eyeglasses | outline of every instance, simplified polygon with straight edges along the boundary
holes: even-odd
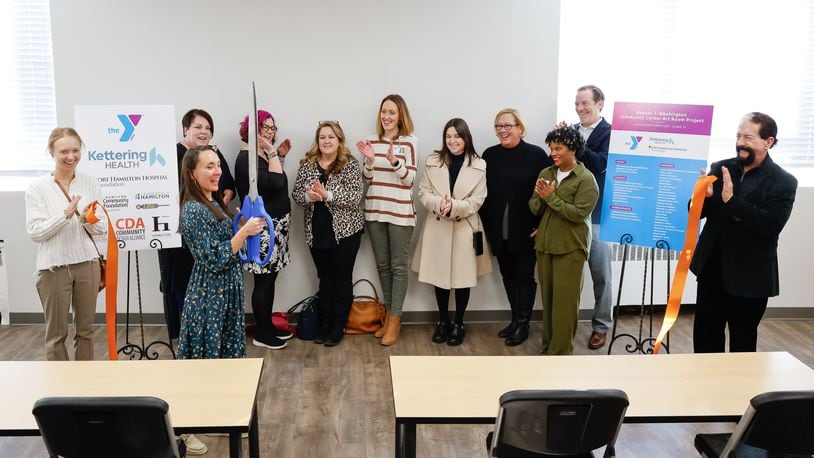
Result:
[[[510,130],[514,127],[518,126],[518,124],[495,124],[494,127],[496,131],[506,130],[506,131]]]
[[[328,124],[335,124],[340,127],[341,127],[339,121],[335,120],[321,120],[318,122],[319,126],[322,126]]]
[[[267,124],[262,124],[261,127],[261,131],[265,133],[273,133],[277,131],[277,127],[272,125],[273,126],[265,125]]]

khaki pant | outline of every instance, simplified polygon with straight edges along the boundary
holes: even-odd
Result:
[[[367,221],[366,227],[371,243],[383,293],[383,300],[389,314],[396,316],[401,316],[408,285],[409,265],[408,261],[411,239],[414,228],[413,226],[401,226],[390,223]]]
[[[546,254],[539,251],[536,252],[543,307],[543,327],[542,352],[551,355],[571,355],[573,351],[573,340],[576,332],[584,266],[586,261],[586,256],[584,250],[577,250],[563,255]]]
[[[76,360],[93,360],[92,325],[95,313],[100,277],[98,259],[86,262],[78,263],[39,271],[36,285],[45,315],[46,329],[45,341],[47,359],[51,361],[63,361],[69,359],[65,344],[68,334],[68,312],[73,308],[75,329],[74,346]]]

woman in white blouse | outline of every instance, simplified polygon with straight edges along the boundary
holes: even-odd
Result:
[[[82,140],[73,128],[55,128],[49,137],[48,150],[56,165],[52,172],[33,181],[26,191],[26,227],[29,237],[38,244],[36,262],[38,273],[36,285],[43,308],[46,322],[46,351],[48,360],[69,360],[65,344],[68,333],[68,312],[73,309],[75,327],[74,348],[76,360],[93,360],[92,326],[100,280],[98,255],[90,234],[103,234],[107,225],[102,211],[96,215],[99,221],[92,225],[85,220],[89,205],[101,197],[97,178],[75,171],[81,157]]]

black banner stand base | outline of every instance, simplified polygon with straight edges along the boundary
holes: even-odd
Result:
[[[624,234],[620,239],[620,243],[623,247],[623,255],[617,300],[613,308],[613,325],[611,339],[608,346],[607,355],[611,354],[614,344],[618,341],[627,341],[623,349],[629,354],[652,354],[656,339],[653,332],[655,257],[656,249],[668,250],[668,254],[666,258],[667,266],[667,297],[669,297],[670,291],[671,270],[669,253],[670,247],[668,242],[664,240],[657,241],[655,247],[648,247],[645,258],[641,302],[639,309],[639,321],[638,334],[625,333],[617,334],[617,327],[628,252],[629,248],[633,241],[633,237],[629,234]],[[648,280],[648,266],[652,266],[650,270],[650,294],[649,303],[647,303],[646,296]],[[670,333],[667,333],[666,338],[662,345],[665,351],[669,354],[670,338]],[[644,335],[645,316],[648,320],[648,335]]]
[[[145,345],[145,339],[143,317],[143,312],[140,279],[140,272],[138,252],[136,250],[135,255],[136,276],[138,304],[138,322],[140,333],[140,343],[134,343],[130,341],[130,304],[131,266],[131,251],[127,255],[128,262],[127,273],[127,287],[125,339],[125,345],[119,348],[118,353],[132,360],[139,359],[156,360],[161,356],[156,349],[162,346],[168,348],[174,360],[176,354],[171,342],[160,341],[154,341]]]

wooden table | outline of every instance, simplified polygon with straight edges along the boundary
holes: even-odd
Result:
[[[249,432],[249,453],[251,457],[259,457],[258,427],[256,397],[264,360],[257,358],[250,359],[122,361],[82,361],[60,362],[28,361],[24,362],[0,361],[0,435],[12,436],[21,435],[36,436],[39,432],[32,410],[35,400],[48,396],[155,396],[169,403],[169,414],[176,434],[188,433],[221,432],[230,434],[230,457],[241,457],[241,433]]]
[[[518,389],[577,389],[616,388],[626,392],[630,401],[624,420],[628,423],[719,422],[736,422],[746,409],[750,399],[759,393],[778,390],[814,390],[814,371],[786,352],[757,353],[563,356],[390,356],[390,364],[396,421],[396,457],[415,457],[417,424],[493,424],[499,407],[498,398],[505,392]]]

